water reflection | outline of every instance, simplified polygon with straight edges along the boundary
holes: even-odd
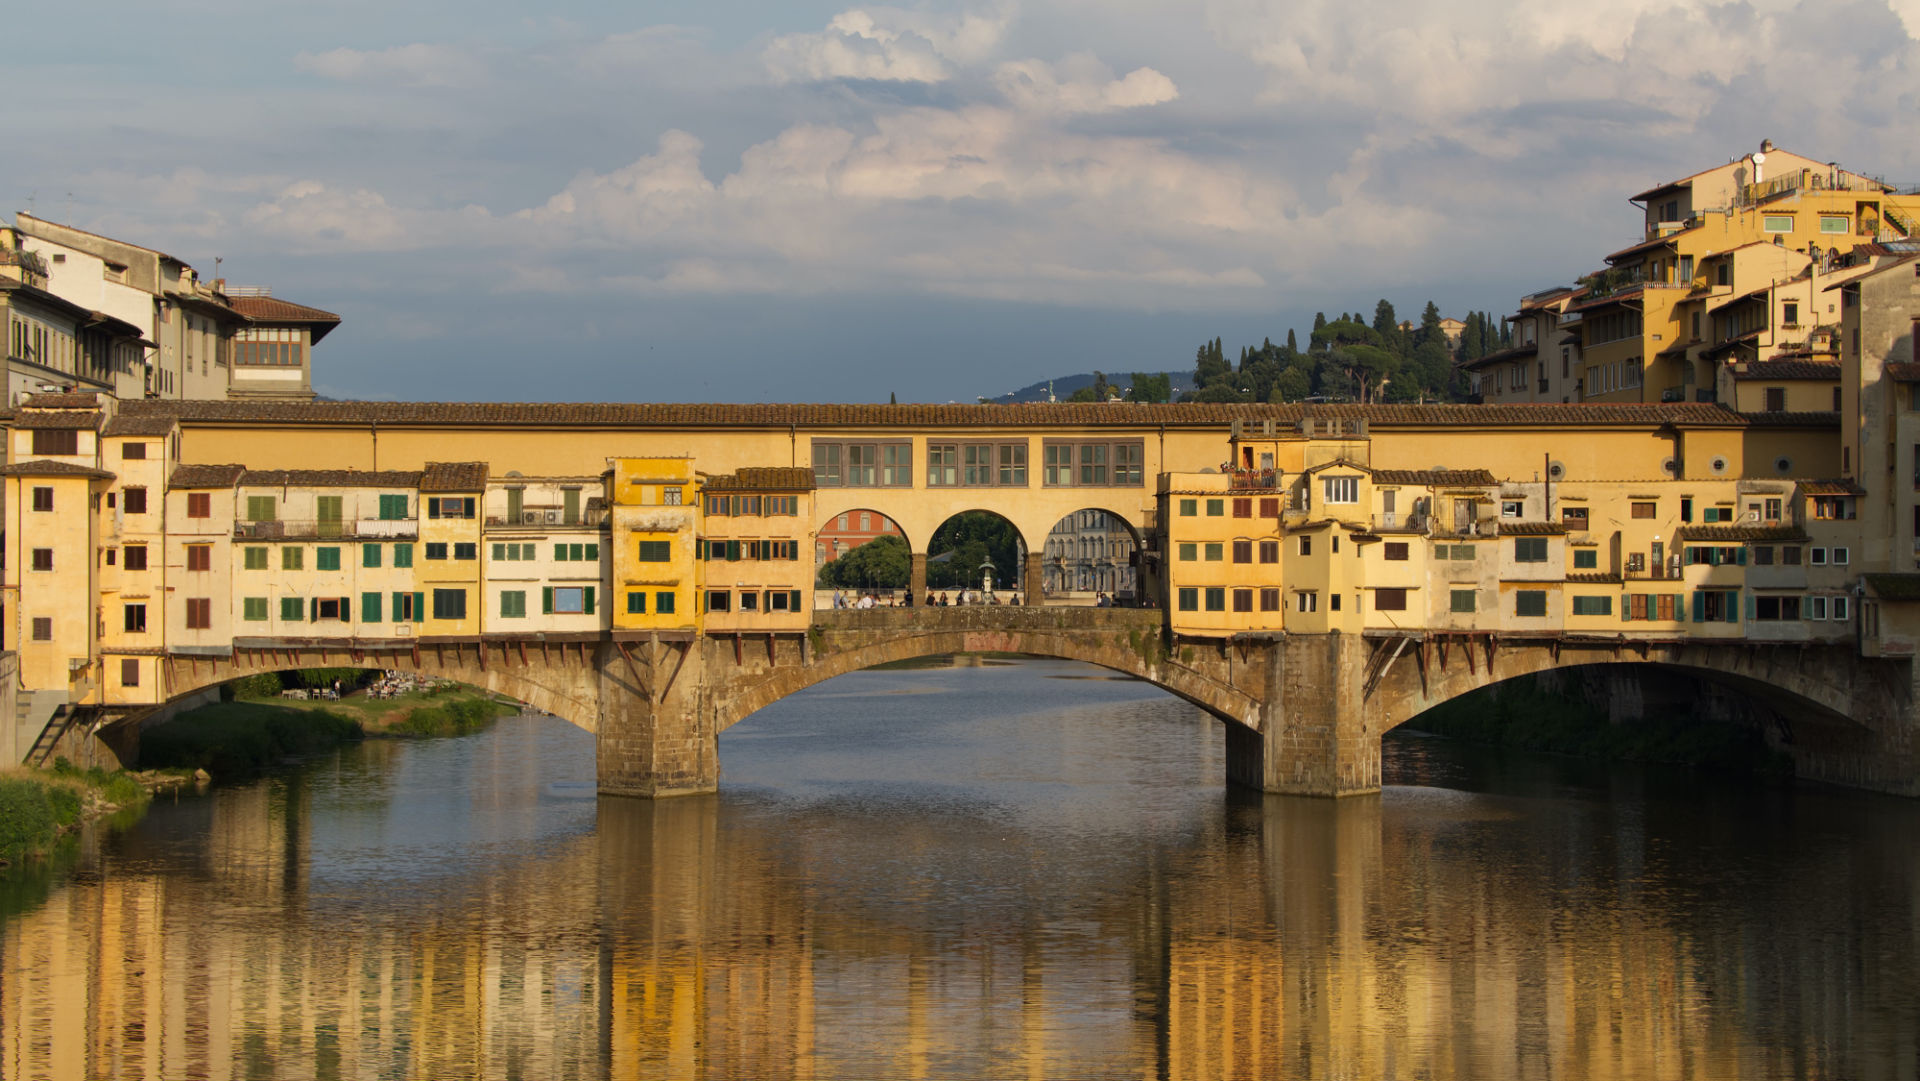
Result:
[[[1847,794],[1779,793],[1549,759],[1468,754],[1434,741],[1397,741],[1387,757],[1396,778],[1440,782],[1342,802],[1234,797],[1219,789],[1219,731],[1188,708],[1132,682],[1060,679],[1089,669],[1037,663],[996,669],[857,674],[780,705],[727,737],[722,793],[657,803],[579,798],[592,744],[567,725],[514,719],[480,739],[362,747],[294,776],[159,808],[133,832],[92,847],[44,905],[0,924],[0,1077],[1431,1077],[1909,1077],[1920,1054],[1912,804]]]

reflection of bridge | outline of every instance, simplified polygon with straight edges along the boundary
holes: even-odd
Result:
[[[312,641],[236,651],[227,657],[169,657],[164,674],[168,694],[177,696],[254,672],[329,665],[392,668],[446,677],[514,696],[597,733],[602,791],[652,796],[710,791],[718,784],[718,734],[766,705],[819,682],[876,664],[955,652],[1001,651],[1082,661],[1140,678],[1195,704],[1226,723],[1229,780],[1262,790],[1323,795],[1359,794],[1379,788],[1381,735],[1436,704],[1522,675],[1593,665],[1652,665],[1727,685],[1792,711],[1780,734],[1803,774],[1896,791],[1912,787],[1886,749],[1904,744],[1911,686],[1887,683],[1882,663],[1833,647],[1687,639],[1627,642],[1614,637],[1436,633],[1293,635],[1279,633],[1193,638],[1168,633],[1159,610],[1005,606],[817,612],[806,636],[547,635],[537,639],[438,640],[377,651]]]

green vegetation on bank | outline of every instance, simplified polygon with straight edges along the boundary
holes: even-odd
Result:
[[[212,704],[182,714],[170,721],[142,731],[140,755],[142,765],[204,770],[221,779],[257,773],[290,757],[315,754],[364,735],[359,721],[331,710],[301,708],[275,701],[235,701]]]
[[[450,696],[442,704],[411,709],[404,718],[387,726],[382,733],[391,736],[416,738],[467,735],[483,730],[494,719],[515,712],[516,707],[489,697],[468,695],[464,696]]]
[[[144,806],[150,798],[145,788],[131,775],[97,769],[81,771],[60,760],[53,771],[39,772],[17,767],[0,774],[0,866],[14,866],[25,860],[42,857],[50,853],[61,836],[75,829],[91,813],[135,810]]]
[[[1702,721],[1683,715],[1642,718],[1619,724],[1610,723],[1607,711],[1586,699],[1534,683],[1520,682],[1469,694],[1440,705],[1408,722],[1408,728],[1474,743],[1585,756],[1599,759],[1675,764],[1772,777],[1791,777],[1795,769],[1790,756],[1767,746],[1758,730],[1729,723]]]

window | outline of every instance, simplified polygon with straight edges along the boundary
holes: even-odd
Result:
[[[499,613],[502,618],[520,618],[526,616],[525,591],[503,591],[500,595],[500,609]]]
[[[1828,618],[1827,597],[1818,595],[1806,597],[1803,606],[1804,618],[1811,621],[1822,621]]]
[[[1608,596],[1574,596],[1572,600],[1572,614],[1578,616],[1610,616],[1612,612],[1612,598]]]
[[[1849,548],[1842,546],[1837,546],[1831,549],[1831,561],[1833,565],[1840,566],[1848,565],[1849,559]]]
[[[1801,597],[1792,595],[1782,596],[1757,595],[1754,599],[1754,620],[1759,621],[1771,622],[1780,621],[1799,621],[1801,617]]]
[[[1253,611],[1253,590],[1242,588],[1233,590],[1232,601],[1232,610],[1237,613]]]
[[[667,540],[638,541],[638,560],[642,562],[670,562],[672,542]]]
[[[1280,610],[1280,590],[1276,588],[1262,588],[1260,592],[1260,612],[1271,612]]]
[[[203,544],[188,545],[185,550],[186,560],[186,569],[190,572],[205,572],[210,571],[212,546]]]
[[[1469,589],[1452,589],[1450,593],[1450,610],[1455,613],[1472,613],[1476,611],[1476,591]]]
[[[1253,541],[1243,539],[1232,541],[1232,562],[1239,564],[1247,564],[1252,562],[1253,556]]]
[[[739,594],[739,610],[743,612],[750,612],[758,610],[758,592],[746,590]]]
[[[911,443],[847,443],[815,442],[812,447],[817,486],[911,486]]]
[[[598,562],[599,557],[597,543],[554,544],[554,560],[558,562]]]
[[[671,591],[658,591],[655,595],[655,609],[657,614],[664,615],[671,615],[675,613],[676,607],[676,594]]]
[[[1236,518],[1252,518],[1252,498],[1233,498],[1232,503],[1232,516]]]
[[[282,549],[282,570],[301,570],[304,566],[304,549],[298,546],[287,546]]]
[[[1407,590],[1403,588],[1382,588],[1374,591],[1375,609],[1379,611],[1405,611],[1407,606]]]
[[[881,484],[885,486],[910,487],[912,483],[912,445],[905,443],[885,444],[881,446]]]
[[[341,569],[340,548],[331,546],[316,547],[316,571],[337,571]]]
[[[1079,460],[1078,485],[1083,486],[1105,486],[1108,482],[1108,469],[1109,447],[1102,444],[1080,444],[1079,449]]]
[[[268,570],[269,550],[264,546],[248,546],[243,549],[243,565],[246,570]]]
[[[705,513],[709,516],[729,516],[731,512],[731,497],[725,496],[707,495],[705,502]]]
[[[54,489],[49,486],[35,486],[32,491],[32,504],[31,509],[36,512],[51,512],[54,508]]]
[[[1187,517],[1196,516],[1198,512],[1198,499],[1184,498],[1179,501],[1178,512],[1180,516]]]
[[[377,623],[382,622],[382,595],[378,592],[362,592],[361,597],[361,621],[368,623]]]
[[[473,560],[477,558],[477,544],[472,542],[456,542],[453,546],[453,557],[457,560]]]
[[[927,451],[927,484],[932,487],[953,486],[958,483],[958,446],[953,444],[929,445]],[[816,461],[816,474],[820,468]]]
[[[408,496],[401,494],[381,494],[378,501],[380,519],[386,521],[405,520],[408,516]]]
[[[1323,478],[1323,502],[1329,504],[1352,504],[1359,502],[1358,476],[1331,476]]]
[[[683,488],[676,486],[666,486],[661,488],[661,504],[668,506],[678,506],[683,505]]]
[[[1050,486],[1141,486],[1144,482],[1144,444],[1138,441],[1116,442],[1048,442],[1043,445],[1043,484]]]
[[[1809,564],[1816,566],[1823,566],[1827,564],[1827,549],[1823,547],[1814,547],[1809,549]]]
[[[187,518],[192,519],[210,519],[210,510],[211,498],[210,493],[188,493],[187,498]]]
[[[298,597],[283,597],[280,603],[280,621],[285,622],[302,622],[304,617],[304,607]]]
[[[121,661],[120,683],[125,687],[137,687],[140,683],[140,662],[135,658],[126,658]]]
[[[147,630],[146,609],[145,604],[124,604],[123,609],[123,622],[124,630],[129,633],[143,633]]]
[[[731,595],[728,591],[716,590],[707,592],[707,611],[712,612],[726,612],[730,610]]]
[[[32,452],[35,456],[78,455],[78,430],[59,430],[37,429],[33,431],[32,444]]]
[[[1547,540],[1543,537],[1521,537],[1514,540],[1514,561],[1520,563],[1545,563],[1547,559]]]
[[[211,629],[211,598],[189,598],[186,602],[185,624],[187,629]]]
[[[1794,225],[1794,217],[1789,214],[1769,214],[1763,216],[1763,231],[1769,233],[1788,233],[1793,231]]]
[[[1588,508],[1581,506],[1563,506],[1562,511],[1562,523],[1571,530],[1584,531],[1588,529]]]
[[[315,598],[311,603],[311,616],[314,621],[343,621],[349,619],[349,606],[344,598]]]
[[[1281,518],[1281,500],[1277,497],[1262,497],[1259,501],[1259,513],[1261,518]]]
[[[846,467],[846,486],[874,486],[876,476],[877,446],[869,444],[852,444],[845,447]]]
[[[1792,301],[1783,302],[1782,311],[1783,323],[1788,326],[1797,326],[1799,322],[1799,307],[1798,302]]]
[[[1782,564],[1796,566],[1802,564],[1802,549],[1798,546],[1783,546],[1780,551]]]
[[[437,519],[470,519],[474,517],[475,499],[471,497],[441,497],[428,499],[429,517]]]
[[[1388,561],[1408,561],[1410,549],[1408,542],[1384,542],[1383,547],[1383,558]]]
[[[1223,516],[1225,508],[1224,500],[1218,499],[1209,499],[1206,503],[1206,512],[1208,517],[1218,517]]]
[[[247,520],[251,522],[271,521],[276,519],[276,498],[269,496],[248,496],[247,501]]]
[[[466,618],[466,608],[467,594],[465,589],[434,589],[433,594],[433,619],[461,620]]]
[[[1538,590],[1522,590],[1515,593],[1515,615],[1521,617],[1544,617],[1546,613],[1546,592]]]
[[[1225,611],[1225,587],[1205,587],[1204,592],[1205,611],[1216,612]]]
[[[1771,566],[1774,562],[1774,549],[1770,546],[1752,546],[1751,550],[1751,564],[1758,566]]]
[[[1636,501],[1631,503],[1631,519],[1652,519],[1656,517],[1657,503],[1652,501]]]
[[[34,617],[32,621],[31,638],[35,641],[50,641],[52,637],[52,619],[48,617]]]
[[[1770,387],[1765,389],[1765,395],[1764,412],[1784,412],[1786,408],[1786,389],[1782,387]]]
[[[1819,221],[1820,232],[1824,234],[1845,234],[1850,232],[1850,218],[1845,215],[1832,215],[1822,214]]]
[[[1299,539],[1299,555],[1304,556],[1310,556],[1312,553],[1312,538],[1309,536],[1301,536]]]
[[[130,544],[125,546],[123,566],[127,571],[144,571],[148,569],[148,553],[147,546],[143,544]]]
[[[1259,562],[1263,564],[1274,564],[1278,562],[1279,545],[1277,541],[1269,540],[1259,541]]]
[[[1512,500],[1501,502],[1501,517],[1507,519],[1518,519],[1524,516],[1524,501]]]
[[[1204,557],[1206,561],[1213,562],[1223,561],[1223,544],[1216,542],[1209,542],[1204,545]]]
[[[1597,569],[1597,549],[1591,548],[1583,548],[1573,551],[1573,567],[1578,570],[1592,570]]]
[[[409,543],[399,543],[394,545],[392,565],[396,568],[408,568],[413,566],[413,545]]]
[[[428,542],[423,545],[424,549],[424,559],[431,561],[439,561],[446,560],[448,556],[448,544],[444,542]]]
[[[1180,587],[1177,591],[1177,607],[1179,611],[1190,612],[1198,610],[1199,596],[1197,587]]]
[[[1180,561],[1189,562],[1196,561],[1198,557],[1198,544],[1194,542],[1180,542],[1177,548],[1177,556]]]
[[[147,514],[147,489],[143,487],[129,487],[124,490],[124,511],[128,514]]]
[[[646,594],[642,591],[627,591],[626,596],[626,610],[628,614],[646,614]]]
[[[1314,591],[1297,591],[1295,599],[1296,610],[1305,613],[1316,612],[1318,607],[1318,594]]]
[[[268,620],[268,600],[264,597],[245,597],[243,601],[243,620],[250,622],[263,622]]]
[[[1842,621],[1849,619],[1849,598],[1842,596],[1836,596],[1831,598],[1830,619]]]
[[[378,568],[382,566],[381,549],[380,545],[376,543],[364,543],[362,547],[362,568]]]

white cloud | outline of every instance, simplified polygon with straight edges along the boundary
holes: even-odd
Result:
[[[342,47],[319,53],[302,52],[294,58],[295,66],[301,70],[327,78],[347,82],[367,82],[422,87],[461,87],[474,85],[484,81],[486,70],[480,59],[454,46],[416,43],[377,50],[359,50]]]
[[[999,66],[993,79],[1006,100],[1022,109],[1071,113],[1098,113],[1161,104],[1177,99],[1178,89],[1170,78],[1148,66],[1136,69],[1121,79],[1113,79],[1111,70],[1088,53],[1066,59],[1058,66],[1035,59],[1007,62]]]
[[[778,83],[865,80],[939,84],[952,76],[956,65],[978,64],[998,46],[1008,23],[1007,15],[971,12],[950,18],[886,8],[850,9],[835,16],[823,32],[782,35],[768,44],[761,56],[770,76]]]

